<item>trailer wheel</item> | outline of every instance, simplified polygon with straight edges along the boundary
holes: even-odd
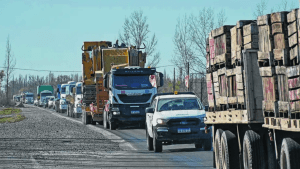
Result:
[[[221,138],[223,131],[222,129],[218,129],[216,130],[215,139],[214,151],[215,153],[215,160],[216,168],[218,169],[222,169],[221,163],[222,164],[221,158],[222,160],[221,155]]]
[[[296,169],[300,168],[300,164],[299,160],[300,156],[300,146],[297,142],[290,138],[284,138],[282,142],[280,157],[280,163],[281,169]]]
[[[223,132],[221,138],[221,156],[222,168],[227,169],[238,169],[239,167],[239,152],[238,141],[235,135],[230,131],[227,130]]]
[[[154,152],[162,152],[162,142],[156,139],[157,138],[156,133],[157,132],[153,131],[153,142]]]
[[[153,138],[150,137],[147,128],[146,131],[146,135],[147,143],[147,147],[149,151],[153,151]]]
[[[262,144],[262,140],[259,134],[251,130],[247,130],[249,131],[246,131],[243,142],[243,160],[244,168],[247,169],[263,169],[265,168],[264,153],[264,149]]]

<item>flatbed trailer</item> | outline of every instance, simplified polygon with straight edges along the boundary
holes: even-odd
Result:
[[[261,169],[266,168],[270,169],[283,168],[293,169],[300,168],[300,163],[299,159],[300,155],[300,108],[298,90],[300,91],[300,86],[298,80],[300,77],[300,71],[299,52],[294,58],[293,48],[298,47],[298,36],[299,25],[298,8],[289,12],[279,12],[257,17],[257,21],[238,21],[236,25],[230,26],[226,26],[213,30],[210,34],[207,53],[208,60],[207,69],[207,89],[208,93],[209,109],[206,113],[205,123],[207,127],[212,126],[214,151],[214,167],[219,168],[250,168]],[[296,29],[291,26],[297,25]],[[222,46],[217,44],[227,44]]]

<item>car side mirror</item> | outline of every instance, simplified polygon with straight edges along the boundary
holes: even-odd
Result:
[[[145,111],[147,112],[145,113],[154,113],[154,108],[150,107],[149,107],[148,108],[147,107]]]
[[[207,104],[205,107],[205,111],[208,111],[209,107]]]

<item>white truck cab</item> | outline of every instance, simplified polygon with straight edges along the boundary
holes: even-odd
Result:
[[[155,152],[162,152],[162,145],[181,144],[195,144],[195,148],[201,148],[203,144],[205,150],[210,150],[212,145],[211,140],[211,134],[205,134],[205,123],[204,125],[205,110],[197,96],[191,92],[185,92],[179,93],[175,92],[175,94],[171,93],[167,93],[157,94],[152,98],[151,102],[150,107],[146,108],[146,135],[148,150],[153,150],[153,148]]]
[[[82,97],[82,93],[81,89],[82,85],[82,82],[77,82],[75,86],[75,98],[74,96],[75,100],[74,111],[72,112],[74,112],[76,117],[79,117],[79,114],[83,113],[82,112],[81,103]]]

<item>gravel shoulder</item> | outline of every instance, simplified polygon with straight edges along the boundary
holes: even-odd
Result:
[[[76,167],[73,163],[67,163],[70,161],[77,161],[73,154],[84,154],[87,156],[98,154],[104,154],[119,153],[123,151],[119,146],[119,144],[109,140],[100,133],[89,129],[88,127],[78,123],[70,121],[66,119],[57,117],[46,111],[33,107],[27,107],[22,108],[22,113],[27,117],[24,120],[16,123],[8,123],[0,124],[0,161],[1,167],[8,168],[14,167],[19,168],[36,168],[37,166],[48,166],[49,161],[42,160],[48,155],[51,154],[57,157],[63,153],[65,157],[68,153],[70,158],[64,158],[65,160],[65,164],[63,168]],[[52,162],[49,168],[53,168],[53,165],[58,165],[56,162]],[[42,162],[47,163],[47,165],[43,165]]]

